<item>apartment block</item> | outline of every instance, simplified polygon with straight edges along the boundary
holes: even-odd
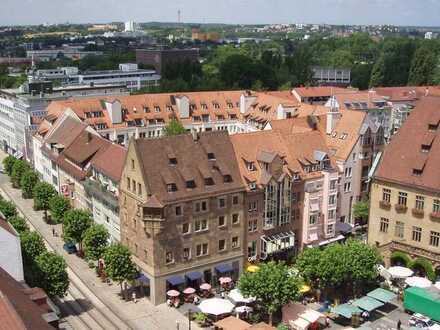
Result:
[[[388,263],[392,251],[402,251],[413,257],[424,257],[431,261],[440,274],[440,135],[440,99],[433,97],[426,97],[420,100],[405,123],[386,148],[375,175],[371,190],[370,219],[368,238],[369,243],[377,245],[382,251]]]

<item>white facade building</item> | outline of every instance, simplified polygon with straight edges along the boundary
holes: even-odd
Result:
[[[0,268],[2,268],[8,273],[16,280],[20,282],[24,281],[24,277],[22,257],[21,250],[20,239],[18,234],[12,226],[4,219],[2,214],[0,212]]]

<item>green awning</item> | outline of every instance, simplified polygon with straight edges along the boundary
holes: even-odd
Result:
[[[392,300],[398,297],[397,296],[397,295],[392,292],[381,288],[378,288],[374,290],[368,293],[367,292],[367,296],[375,299],[385,303],[389,303]]]
[[[331,312],[342,316],[349,319],[353,316],[351,315],[358,313],[358,314],[362,313],[362,310],[358,308],[358,307],[351,304],[342,304],[335,307],[331,308]]]
[[[355,305],[366,311],[370,312],[384,305],[382,302],[370,297],[366,296],[359,299],[356,299],[353,303],[353,305]]]

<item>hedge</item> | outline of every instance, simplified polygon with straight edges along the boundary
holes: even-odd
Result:
[[[421,268],[425,271],[426,275],[431,281],[435,281],[436,277],[435,272],[433,268],[432,263],[427,259],[422,257],[418,257],[420,258],[417,258],[411,263],[410,268],[414,270],[416,268]]]
[[[400,251],[394,251],[391,255],[390,261],[391,259],[391,264],[401,263],[403,266],[408,267],[411,265],[412,261],[410,257],[405,253]]]

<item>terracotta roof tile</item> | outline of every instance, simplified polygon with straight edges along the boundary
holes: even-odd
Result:
[[[92,159],[91,163],[92,167],[96,169],[100,172],[109,177],[117,183],[120,182],[121,176],[125,161],[126,155],[127,150],[123,147],[116,144],[112,144],[107,147],[104,152],[100,152]]]

